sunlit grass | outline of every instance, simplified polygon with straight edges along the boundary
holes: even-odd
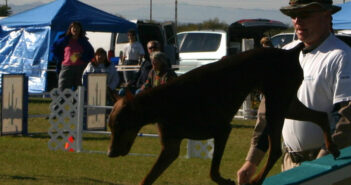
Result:
[[[108,135],[84,135],[83,144],[84,151],[98,151],[101,153],[90,153],[88,152],[76,153],[61,151],[53,151],[49,150],[48,145],[49,137],[47,131],[50,126],[47,118],[30,118],[28,121],[29,136],[0,136],[0,184],[13,185],[45,185],[57,184],[78,185],[94,184],[109,185],[135,185],[145,176],[156,160],[160,149],[160,143],[158,138],[138,137],[132,148],[131,153],[144,154],[153,154],[152,156],[130,155],[123,157],[111,159],[106,156],[109,139]],[[209,179],[210,159],[186,158],[186,147],[187,141],[183,140],[181,147],[181,152],[179,157],[162,175],[154,184],[158,185],[210,185],[215,184]],[[230,135],[223,158],[221,168],[222,175],[226,178],[236,179],[236,172],[243,163],[248,150],[254,124],[254,120],[236,120],[231,124],[235,125]],[[29,110],[29,114],[49,114],[49,101],[38,101],[30,101]],[[157,133],[157,129],[155,125],[148,125],[142,129],[142,133]],[[279,161],[270,174],[277,174],[280,170]]]

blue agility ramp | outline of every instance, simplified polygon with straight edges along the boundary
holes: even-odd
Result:
[[[268,178],[264,181],[263,185],[351,185],[351,147],[349,147],[341,150],[341,154],[339,158],[335,160],[332,155],[328,155],[319,159],[302,163],[301,166],[292,169],[274,176]]]

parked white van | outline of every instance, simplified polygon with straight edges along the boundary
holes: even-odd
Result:
[[[95,50],[99,48],[103,48],[105,51],[109,51],[109,50],[113,49],[113,47],[111,48],[112,45],[114,45],[114,43],[111,44],[112,36],[113,38],[113,33],[109,32],[100,32],[86,31],[86,36],[88,37],[89,41],[92,45],[94,49]]]
[[[225,31],[188,31],[186,32],[181,32],[177,34],[177,38],[179,47],[179,56],[180,60],[179,65],[179,70],[176,71],[178,75],[184,74],[186,72],[197,67],[217,61],[227,54],[227,45],[226,43],[227,39],[227,35]]]

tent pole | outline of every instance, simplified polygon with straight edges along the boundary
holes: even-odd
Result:
[[[150,22],[152,22],[152,0],[150,0]]]

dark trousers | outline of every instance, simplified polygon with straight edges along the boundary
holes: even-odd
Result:
[[[63,66],[62,64],[62,68],[59,75],[58,87],[62,90],[66,89],[67,88],[74,90],[75,90],[79,87],[78,86],[82,85],[82,74],[84,70],[85,66],[84,65],[76,66]]]
[[[137,71],[124,71],[123,74],[125,82],[128,83],[129,81],[134,79],[136,72]],[[136,60],[127,60],[123,63],[126,65],[137,65],[138,63],[138,61]]]

